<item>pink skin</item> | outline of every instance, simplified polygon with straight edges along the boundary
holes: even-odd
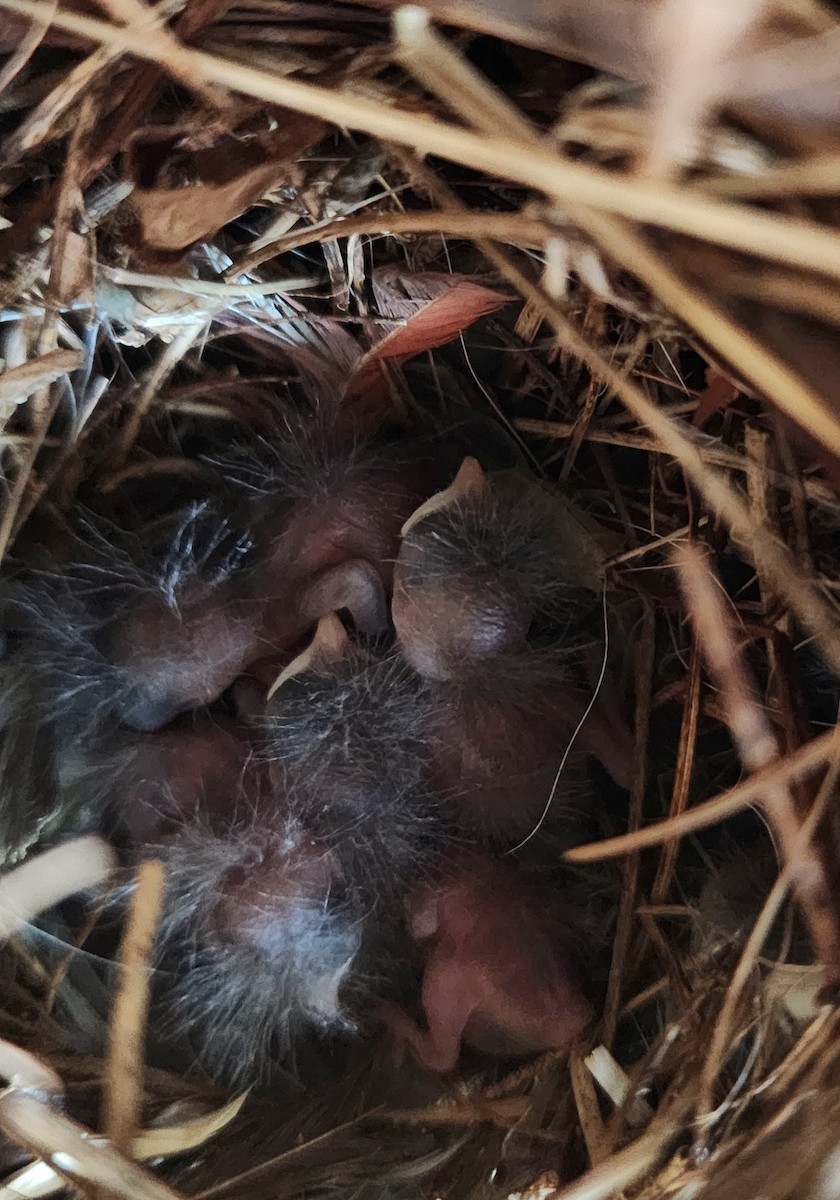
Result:
[[[390,585],[402,524],[423,496],[423,471],[419,469],[381,470],[373,476],[350,481],[337,495],[285,508],[266,524],[264,553],[251,573],[246,595],[240,581],[205,590],[199,584],[175,611],[154,598],[131,613],[118,632],[111,650],[115,664],[124,668],[134,686],[119,704],[119,715],[129,727],[143,731],[159,729],[180,712],[212,702],[258,659],[283,657],[325,614],[346,609],[358,629],[372,637],[386,630],[389,620],[385,594]]]
[[[214,918],[218,933],[230,940],[250,943],[257,947],[276,942],[276,928],[278,915],[297,905],[323,906],[336,883],[340,881],[340,870],[334,855],[324,849],[314,840],[305,838],[281,852],[273,851],[256,855],[253,859],[230,869],[222,882]]]
[[[401,527],[433,484],[424,478],[426,472],[420,463],[413,467],[390,470],[383,468],[365,477],[349,479],[337,494],[318,502],[313,499],[303,502],[291,513],[287,510],[268,526],[270,549],[263,568],[265,579],[274,581],[279,590],[298,586],[302,580],[312,578],[329,567],[355,559],[362,559],[374,564],[385,586],[390,588],[394,562],[399,551]]]
[[[463,1044],[496,1057],[568,1050],[592,1018],[592,1009],[576,982],[571,965],[550,936],[538,899],[530,895],[512,867],[501,862],[472,856],[457,861],[441,884],[427,889],[408,904],[411,934],[427,948],[421,997],[426,1029],[395,1005],[383,1005],[379,1014],[394,1036],[397,1059],[407,1049],[421,1066],[436,1072],[449,1072],[456,1066]]]
[[[631,732],[621,713],[614,697],[608,693],[599,695],[585,719],[576,740],[576,744],[580,749],[598,760],[614,781],[625,790],[629,790],[633,781],[635,743]],[[566,696],[562,698],[558,689],[558,703],[564,704],[570,731],[586,713],[591,697],[574,689],[565,689]]]
[[[537,684],[527,716],[506,702],[504,680],[500,677],[498,701],[485,702],[479,720],[449,714],[442,737],[443,783],[451,789],[478,786],[506,771],[518,777],[525,771],[539,770],[542,765],[556,769],[574,730],[583,721],[575,740],[576,748],[598,759],[618,785],[628,788],[632,779],[633,741],[606,682],[591,709],[587,714],[592,694],[568,685]],[[530,614],[496,611],[476,612],[474,598],[469,602],[449,588],[405,589],[397,566],[391,614],[403,656],[418,673],[435,682],[453,682],[484,663],[488,681],[493,681],[494,658],[526,648]],[[597,669],[591,685],[595,691]]]
[[[117,700],[117,713],[124,724],[139,731],[153,731],[169,723],[177,714],[212,702],[258,659],[281,657],[298,643],[323,615],[346,609],[360,631],[373,637],[389,627],[386,599],[403,523],[434,483],[427,477],[433,466],[419,462],[351,471],[331,495],[314,495],[294,504],[285,504],[264,522],[260,535],[263,548],[247,579],[241,575],[213,587],[197,582],[174,609],[155,596],[140,604],[116,628],[107,651],[114,665],[123,669],[129,684]]]
[[[388,618],[384,589],[376,568],[365,560],[351,559],[322,569],[295,589],[249,600],[233,599],[224,593],[199,596],[176,611],[154,601],[137,609],[125,620],[113,645],[114,661],[125,669],[134,687],[119,703],[120,716],[129,727],[145,732],[160,728],[181,712],[211,703],[256,661],[269,655],[283,656],[326,614],[346,608],[358,629],[372,636],[387,628]]]
[[[497,610],[478,614],[474,610],[474,598],[465,599],[451,588],[407,588],[398,562],[395,569],[392,617],[402,653],[414,669],[424,677],[441,681],[456,679],[463,668],[472,664],[489,661],[508,651],[524,648],[532,614]]]
[[[212,702],[240,672],[255,654],[258,626],[254,604],[231,600],[224,592],[220,594],[200,594],[175,611],[156,600],[140,605],[128,615],[115,635],[111,651],[114,663],[122,668],[132,683],[132,688],[118,704],[118,711],[125,724],[140,731],[150,731],[165,725],[180,712]]]
[[[235,816],[236,796],[258,793],[261,785],[261,766],[251,757],[251,749],[244,732],[235,722],[198,716],[186,727],[138,737],[129,752],[120,771],[121,817],[136,844],[144,845],[201,816],[211,819],[215,814],[224,818]]]
[[[407,662],[422,676],[439,684],[465,682],[482,672],[487,693],[496,688],[496,695],[477,704],[468,700],[457,713],[450,708],[442,730],[431,732],[438,741],[438,763],[444,787],[456,792],[499,782],[506,799],[508,790],[500,776],[509,782],[556,771],[573,734],[576,748],[597,758],[618,784],[628,788],[632,777],[633,741],[607,680],[590,707],[601,665],[595,661],[591,693],[558,683],[536,681],[519,708],[510,703],[502,664],[505,656],[527,651],[529,629],[536,614],[533,600],[508,580],[497,590],[492,579],[456,570],[451,578],[428,580],[423,557],[434,553],[434,546],[423,538],[422,525],[430,516],[486,493],[490,483],[478,463],[467,457],[451,485],[419,507],[403,528],[404,539],[394,573],[392,618],[400,649]],[[538,792],[544,781],[536,779]]]
[[[461,820],[479,833],[519,839],[530,831],[543,813],[577,723],[585,711],[589,697],[566,686],[551,687],[548,698],[537,693],[532,707],[506,702],[503,679],[495,696],[484,695],[457,703],[457,692],[427,736],[437,785],[458,807]],[[588,716],[573,743],[573,751],[597,757],[620,786],[629,786],[632,769],[632,743],[620,723],[611,723],[597,707]],[[568,764],[560,778],[561,783],[575,770]],[[558,808],[562,805],[563,790],[553,800]]]

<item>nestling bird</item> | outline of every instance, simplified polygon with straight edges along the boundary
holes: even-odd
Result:
[[[575,969],[546,914],[545,899],[532,891],[514,865],[475,852],[456,856],[446,862],[437,879],[418,888],[406,901],[410,932],[423,949],[424,961],[421,1000],[425,1027],[394,1005],[382,1005],[379,1015],[391,1031],[398,1054],[407,1049],[421,1066],[433,1071],[446,1072],[454,1069],[464,1045],[499,1058],[570,1048],[594,1014],[583,993]]]

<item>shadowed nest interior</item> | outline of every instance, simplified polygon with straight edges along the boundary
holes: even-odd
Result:
[[[596,740],[594,768],[551,780],[517,852],[539,879],[563,873],[575,952],[587,962],[597,1018],[570,1052],[503,1064],[467,1053],[453,1075],[395,1072],[378,1024],[363,1019],[331,1041],[303,1041],[272,1080],[241,1092],[235,1062],[218,1087],[201,1072],[179,1013],[150,1006],[150,955],[162,878],[151,865],[121,869],[129,909],[73,901],[35,929],[8,919],[0,978],[0,1165],[10,1180],[1,1200],[74,1188],[127,1197],[472,1197],[827,1200],[838,1196],[840,911],[837,873],[840,467],[839,6],[818,0],[484,0],[429,0],[425,8],[328,0],[0,0],[0,544],[4,641],[0,799],[5,883],[53,837],[45,747],[58,747],[75,821],[107,786],[75,753],[92,728],[58,719],[67,695],[95,690],[97,710],[125,694],[125,668],[102,670],[101,610],[160,587],[170,615],[219,592],[232,661],[254,610],[236,589],[271,528],[270,501],[328,503],[309,487],[310,428],[329,489],[369,475],[380,499],[364,519],[399,513],[420,463],[437,463],[444,488],[466,455],[536,480],[547,527],[565,504],[577,522],[579,578],[546,579],[555,534],[545,527],[518,575],[496,571],[519,527],[481,541],[473,588],[534,598],[537,649],[498,668],[506,704],[551,723],[556,683],[594,691],[634,729],[625,776]],[[394,708],[376,733],[404,755],[422,702],[439,715],[456,691],[419,690],[393,667]],[[538,641],[565,606],[567,583],[587,609],[569,666]],[[171,552],[148,569],[112,531],[159,529]],[[445,582],[460,544],[441,517],[429,578]],[[107,744],[108,789],[140,787],[119,742]],[[335,979],[372,899],[365,893],[336,937]],[[53,577],[73,536],[89,545],[86,567]],[[225,874],[198,854],[192,900]],[[372,947],[361,974],[376,984],[383,964]],[[280,857],[298,834],[277,830]],[[173,528],[166,497],[183,499]],[[263,526],[240,518],[247,499]]]

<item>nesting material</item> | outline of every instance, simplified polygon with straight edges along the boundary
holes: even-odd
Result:
[[[0,1076],[0,1200],[73,1190],[127,1197],[468,1197],[829,1200],[838,1193],[838,902],[840,403],[836,13],[819,2],[428,0],[428,4],[101,1],[98,7],[0,0],[0,616]]]

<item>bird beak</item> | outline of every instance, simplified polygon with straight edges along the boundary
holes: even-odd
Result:
[[[418,507],[407,520],[401,530],[401,536],[405,537],[418,523],[433,514],[456,504],[462,499],[475,495],[481,495],[487,488],[486,474],[476,459],[472,457],[465,457],[455,478],[448,488],[435,494]]]

